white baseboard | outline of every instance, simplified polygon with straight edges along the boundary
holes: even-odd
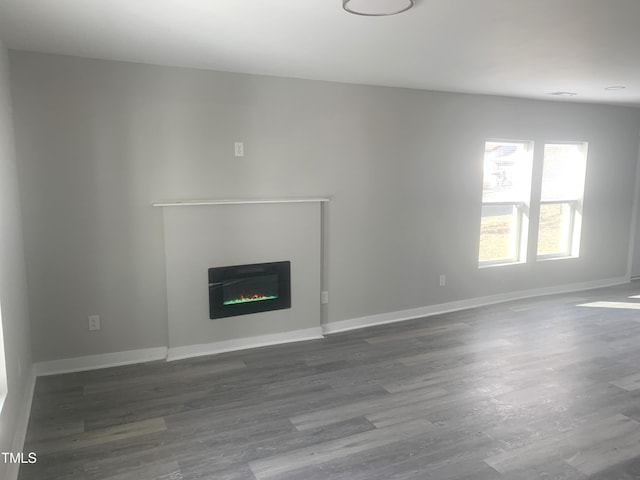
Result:
[[[393,323],[435,315],[522,299],[548,295],[559,294],[612,286],[631,282],[628,277],[617,277],[608,279],[549,287],[538,288],[457,301],[405,310],[386,313],[327,323],[322,326],[323,334],[331,334],[378,325]]]
[[[161,360],[173,360],[259,347],[322,338],[322,331],[319,327],[288,332],[203,344],[169,348],[161,347],[103,354],[41,362],[34,363],[34,376],[43,376],[83,371]]]
[[[32,367],[27,378],[20,409],[16,421],[14,435],[11,452],[16,453],[23,452],[24,445],[26,437],[34,394],[36,377],[34,369]],[[6,470],[7,480],[17,480],[19,471],[20,464],[16,463],[9,463]]]
[[[166,359],[168,361],[293,342],[320,339],[323,335],[408,320],[516,300],[547,295],[567,293],[622,284],[630,282],[630,278],[625,276],[586,282],[518,291],[392,312],[328,323],[323,326],[287,332],[250,337],[203,344],[174,347],[159,347],[95,355],[35,363],[33,367],[34,377],[104,368]]]
[[[259,336],[229,340],[211,343],[176,347],[170,347],[168,350],[167,361],[170,361],[194,357],[248,349],[287,343],[319,339],[323,338],[322,330],[321,326],[312,328]]]
[[[34,363],[34,371],[36,376],[42,376],[67,373],[133,364],[159,360],[164,360],[167,356],[167,347],[156,347],[154,348],[126,351],[57,360]]]

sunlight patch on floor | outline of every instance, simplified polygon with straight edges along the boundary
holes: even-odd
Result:
[[[640,303],[626,302],[599,301],[598,302],[594,302],[583,304],[577,305],[584,307],[605,308],[628,309],[640,309]]]

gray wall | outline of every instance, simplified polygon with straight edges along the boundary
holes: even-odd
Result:
[[[2,328],[4,340],[8,388],[8,394],[0,415],[0,452],[11,451],[17,419],[23,403],[28,374],[31,368],[31,360],[27,303],[25,260],[22,236],[22,229],[18,190],[18,184],[9,81],[9,71],[7,51],[0,42],[0,304],[2,312]],[[8,478],[10,466],[0,460],[0,478]]]
[[[167,322],[162,213],[150,203],[164,199],[246,197],[331,196],[324,220],[324,287],[330,291],[330,301],[322,316],[328,322],[514,291],[624,276],[626,272],[640,116],[637,109],[349,85],[131,64],[17,52],[11,53],[17,135],[35,359],[44,360],[166,345]],[[576,140],[589,142],[581,258],[478,270],[477,259],[483,147],[486,137],[543,141]],[[104,329],[97,333],[87,331],[87,314],[100,313]],[[233,141],[245,141],[246,157],[233,158]],[[438,287],[438,274],[447,274],[447,287]]]

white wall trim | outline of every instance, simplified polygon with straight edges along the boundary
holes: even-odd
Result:
[[[90,370],[160,360],[172,361],[187,358],[309,340],[321,339],[324,335],[440,314],[539,296],[568,293],[629,283],[631,278],[625,276],[600,280],[518,291],[392,312],[327,323],[319,327],[210,343],[173,347],[159,347],[95,355],[34,363],[32,377],[42,376]]]
[[[629,283],[630,279],[626,276],[594,281],[525,290],[463,300],[423,307],[368,316],[328,323],[322,326],[322,330],[325,335],[373,326],[398,322],[429,316],[473,308],[533,297],[574,292]]]
[[[638,223],[640,192],[640,141],[638,147],[638,156],[636,164],[636,172],[634,190],[634,194],[630,227],[629,236],[629,245],[627,271],[627,275],[631,278],[635,276],[636,278],[640,273],[640,269],[638,265],[634,265],[634,259],[635,255]]]
[[[227,352],[295,342],[320,339],[324,338],[321,326],[300,330],[229,340],[211,343],[176,347],[172,347],[168,349],[167,361],[172,361],[181,359]]]
[[[161,360],[169,361],[200,356],[294,342],[318,339],[323,338],[321,327],[307,329],[224,341],[211,343],[169,348],[161,347],[79,357],[34,363],[34,377],[76,372]]]
[[[12,446],[12,453],[22,452],[24,447],[34,394],[36,378],[35,369],[32,367],[27,378],[20,409],[16,420],[14,436]],[[7,476],[7,480],[17,480],[20,464],[9,463],[6,470]]]
[[[91,370],[146,362],[160,360],[164,360],[167,356],[167,347],[157,347],[153,348],[110,353],[42,362],[34,363],[35,376],[42,376]]]
[[[541,296],[574,292],[629,283],[631,278],[625,276],[600,280],[518,291],[392,312],[327,323],[319,327],[210,343],[173,347],[160,347],[95,355],[35,363],[33,369],[32,392],[35,377],[97,369],[160,360],[172,361],[182,359],[294,342],[321,339],[324,335],[379,325],[392,323],[515,300]]]

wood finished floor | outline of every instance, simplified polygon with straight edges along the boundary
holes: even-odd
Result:
[[[37,464],[21,466],[19,480],[340,480],[404,480],[583,479],[614,480],[640,479],[640,309],[640,283],[503,304],[334,335],[326,339],[173,362],[161,362],[38,378],[25,450],[37,452]],[[581,304],[610,301],[589,308]]]

